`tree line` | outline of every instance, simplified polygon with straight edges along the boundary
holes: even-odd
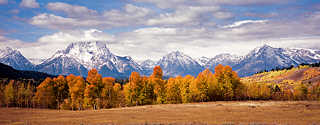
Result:
[[[96,69],[89,70],[86,80],[82,77],[73,75],[64,76],[60,76],[53,78],[46,78],[40,85],[36,86],[32,84],[12,80],[7,84],[0,84],[0,105],[8,107],[46,108],[73,110],[97,109],[118,107],[144,105],[155,104],[172,104],[198,102],[240,100],[320,100],[320,83],[313,85],[298,83],[290,87],[282,85],[270,83],[241,82],[236,72],[234,72],[230,66],[217,65],[215,68],[215,73],[213,73],[207,68],[195,77],[188,75],[184,77],[180,76],[163,80],[163,73],[160,66],[156,66],[153,71],[152,75],[148,76],[142,76],[137,72],[132,72],[127,83],[123,84],[117,83],[117,79],[110,77],[102,77]]]

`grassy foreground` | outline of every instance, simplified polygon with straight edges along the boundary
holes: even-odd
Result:
[[[0,108],[0,124],[3,125],[7,124],[42,125],[92,125],[97,124],[101,125],[108,124],[182,124],[248,124],[294,124],[298,125],[309,124],[320,124],[320,102],[314,101],[234,101],[228,102],[212,102],[202,103],[180,104],[152,105],[141,106],[109,109],[97,110],[76,111],[40,109],[10,108]]]

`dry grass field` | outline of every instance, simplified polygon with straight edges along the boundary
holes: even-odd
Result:
[[[9,124],[22,125],[91,125],[99,124],[97,125],[114,124],[127,124],[131,125],[140,124],[185,124],[189,125],[198,124],[226,124],[230,125],[235,124],[253,124],[257,125],[274,124],[294,125],[315,124],[320,124],[320,102],[300,101],[245,101],[241,102],[237,101],[232,101],[228,102],[214,102],[202,103],[180,104],[152,105],[132,107],[119,108],[98,110],[94,111],[90,110],[82,111],[63,111],[43,109],[0,108],[0,124],[3,125]]]

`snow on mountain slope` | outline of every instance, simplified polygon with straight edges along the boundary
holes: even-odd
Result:
[[[33,70],[34,65],[27,59],[17,50],[7,47],[3,49],[0,49],[0,62],[4,64],[8,65],[18,70]]]
[[[141,67],[145,69],[146,68],[154,68],[156,66],[156,62],[149,59],[148,60],[142,61],[140,64]]]
[[[197,76],[204,68],[208,68],[213,71],[215,66],[219,64],[230,65],[241,76],[248,76],[260,71],[273,69],[277,68],[295,66],[304,63],[315,63],[320,61],[320,50],[300,48],[296,48],[292,49],[288,48],[276,48],[266,45],[257,48],[253,50],[244,57],[240,57],[228,54],[220,54],[212,58],[202,57],[196,60],[195,60],[189,56],[178,51],[170,53],[166,55],[156,62],[149,60],[144,61],[139,64],[134,61],[130,56],[118,56],[110,52],[105,42],[93,41],[95,42],[78,42],[70,44],[65,50],[60,50],[40,64],[35,66],[18,51],[11,48],[0,49],[0,62],[19,70],[34,70],[44,72],[55,75],[65,75],[72,74],[86,76],[88,71],[93,68],[95,68],[104,76],[109,76],[119,78],[128,77],[133,71],[141,73],[143,75],[150,75],[154,66],[160,65],[163,70],[165,76],[169,76],[173,77],[179,75],[185,76],[186,75],[190,75]],[[34,59],[30,59],[36,64]]]
[[[79,70],[84,71],[83,69],[89,70],[93,68],[96,68],[103,76],[122,77],[126,77],[130,75],[132,71],[140,72],[142,71],[140,67],[131,57],[127,56],[123,57],[114,55],[114,54],[109,51],[105,42],[95,41],[93,42],[81,42],[71,43],[65,50],[59,51],[55,54],[49,59],[42,64],[43,65],[53,65],[51,61],[55,60],[59,60],[58,64],[62,67],[67,67],[71,65],[72,64],[66,63],[62,60],[69,60],[76,64],[71,66],[70,70],[74,70],[77,69],[80,74],[82,74]],[[63,71],[64,73],[68,74],[71,72],[75,72],[73,71]],[[50,70],[54,70],[56,69],[52,69]]]
[[[40,64],[46,60],[47,59],[34,58],[28,58],[28,59],[32,64],[36,65]]]
[[[218,65],[218,64],[227,65],[231,66],[231,67],[238,63],[238,62],[243,58],[238,56],[225,53],[222,54],[216,55],[215,57],[210,59],[204,66],[205,68],[209,68],[210,70],[214,71],[214,67]]]
[[[294,66],[296,66],[303,63],[313,63],[318,62],[320,61],[319,57],[320,53],[319,50],[303,49],[295,49],[273,48],[273,47],[266,45],[263,46],[255,49],[245,56],[239,63],[234,66],[233,65],[233,69],[237,71],[240,76],[248,76],[260,71],[274,69],[278,67],[279,68]]]
[[[62,51],[58,52],[52,57],[40,64],[35,67],[35,70],[46,73],[56,75],[67,75],[71,74],[83,76],[87,76],[87,74],[88,70],[81,64],[78,61],[71,57],[66,56],[60,53]]]
[[[202,57],[196,59],[197,62],[202,66],[206,66],[207,64],[210,60],[210,58],[202,56]]]
[[[175,51],[177,52],[172,52],[161,58],[157,63],[157,65],[161,65],[160,66],[163,70],[163,72],[165,76],[173,76],[182,75],[180,76],[190,75],[197,76],[199,72],[200,72],[204,69],[203,68],[197,61],[193,59],[189,56],[182,53],[183,52]]]

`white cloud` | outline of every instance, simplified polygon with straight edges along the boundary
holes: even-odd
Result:
[[[39,8],[40,7],[36,0],[22,0],[22,2],[20,4],[21,7],[32,8]]]
[[[29,21],[30,24],[46,28],[53,29],[63,30],[84,29],[96,28],[99,29],[107,29],[117,27],[132,26],[136,26],[144,24],[146,17],[152,13],[150,9],[145,8],[136,6],[128,4],[121,10],[112,10],[104,12],[101,14],[97,14],[97,12],[92,10],[87,9],[79,6],[65,5],[69,8],[64,8],[63,10],[59,7],[55,8],[55,10],[60,10],[64,12],[71,14],[69,15],[75,14],[74,16],[68,17],[64,17],[46,13],[39,14],[31,18]],[[82,11],[85,16],[76,16],[75,12],[80,15]],[[52,5],[48,4],[48,8],[53,9]],[[93,16],[87,16],[84,14],[90,14]],[[65,6],[64,4],[58,3],[62,5]],[[75,9],[77,8],[83,8],[81,9]]]
[[[275,4],[281,4],[286,3],[291,0],[133,0],[136,2],[142,2],[151,3],[156,5],[161,8],[173,8],[181,6],[192,5],[204,5],[208,6],[209,5],[224,5],[222,4],[231,5],[256,5]]]
[[[114,35],[111,35],[95,29],[58,32],[53,34],[43,36],[35,42],[31,43],[21,42],[23,41],[9,39],[4,37],[0,37],[0,46],[7,46],[9,45],[15,48],[19,48],[26,57],[31,58],[47,58],[60,49],[64,49],[70,42],[85,41],[93,41],[97,40],[102,41],[107,41],[110,49],[115,54],[124,56],[128,55],[132,57],[136,60],[142,60],[149,59],[158,60],[168,52],[179,50],[193,57],[199,57],[203,56],[212,57],[217,54],[224,53],[228,53],[242,55],[246,54],[250,50],[265,43],[265,41],[270,45],[277,47],[291,47],[320,48],[319,44],[320,37],[304,37],[294,34],[292,36],[285,38],[283,34],[276,35],[278,32],[271,30],[270,24],[274,24],[277,31],[278,29],[276,23],[261,24],[256,24],[254,23],[232,28],[226,29],[223,28],[211,30],[204,28],[175,28],[155,27],[143,28],[135,30],[131,32],[125,32]],[[260,28],[270,27],[269,29],[262,29]]]
[[[103,21],[104,20],[92,19],[87,19],[71,18],[58,16],[51,14],[43,13],[36,16],[32,17],[29,21],[30,24],[35,25],[41,27],[52,29],[62,30],[79,29],[97,28],[102,26],[104,28],[109,28],[113,26],[115,27],[121,25],[112,25],[116,22],[111,22],[107,20]]]
[[[105,11],[103,14],[103,19],[105,19],[111,22],[112,22],[117,25],[129,25],[133,23],[140,24],[146,19],[144,18],[148,16],[153,13],[152,12],[151,10],[143,7],[139,7],[131,4],[128,4],[124,6],[123,11],[119,10],[114,10],[116,9],[109,11]]]
[[[229,12],[228,12],[218,11],[220,12],[216,12],[213,14],[215,18],[222,19],[228,19],[233,17],[233,14]]]
[[[2,35],[0,35],[0,48],[8,47],[17,48],[22,48],[27,47],[25,46],[29,44],[25,42],[20,40],[14,39],[9,38]]]
[[[31,18],[30,23],[30,24],[35,25],[42,27],[46,27],[52,29],[59,29],[72,28],[77,26],[81,26],[85,27],[86,26],[90,26],[94,24],[90,23],[71,18],[67,18],[59,16],[57,16],[52,14],[42,13],[44,14],[40,14]]]
[[[89,9],[87,7],[65,4],[64,3],[52,3],[47,5],[47,8],[54,11],[60,11],[66,13],[66,17],[43,13],[33,17],[29,21],[30,24],[46,28],[55,29],[59,31],[56,33],[40,37],[35,43],[26,43],[6,38],[3,41],[11,41],[10,45],[21,47],[24,54],[29,57],[41,56],[42,58],[52,55],[57,49],[64,49],[70,42],[76,41],[104,40],[109,42],[109,48],[117,55],[128,55],[138,60],[153,59],[155,61],[170,51],[180,50],[193,57],[201,57],[201,56],[213,57],[215,55],[221,53],[246,54],[250,50],[265,43],[263,41],[268,41],[268,44],[280,47],[307,47],[320,48],[319,43],[320,37],[315,37],[320,35],[320,12],[313,12],[308,15],[304,15],[302,17],[297,17],[294,20],[289,19],[268,19],[267,16],[275,16],[273,15],[263,15],[264,20],[241,20],[230,23],[231,20],[224,20],[232,18],[236,15],[222,8],[224,4],[228,5],[261,5],[261,4],[277,3],[278,5],[287,1],[279,1],[278,0],[262,1],[261,0],[238,0],[239,1],[225,0],[226,1],[210,0],[209,1],[199,0],[197,1],[173,0],[167,1],[141,0],[147,2],[155,3],[162,8],[167,8],[167,9],[156,10],[155,12],[148,8],[131,4],[127,4],[123,8],[110,10],[104,12],[97,12],[97,11]],[[98,30],[110,28],[129,27],[130,29],[133,28],[133,31],[122,32],[111,35]],[[216,20],[227,21],[228,25],[220,26],[221,24],[216,24]],[[149,26],[147,28],[134,29],[134,28]],[[87,29],[95,28],[96,30],[87,30]],[[34,54],[35,51],[41,54]]]
[[[235,5],[258,5],[275,4],[283,4],[288,2],[291,0],[199,0],[196,2],[199,2],[201,4],[212,4],[212,3],[216,4],[220,4]]]
[[[48,3],[46,7],[50,10],[55,11],[63,12],[68,14],[69,17],[73,17],[90,16],[95,15],[98,13],[94,10],[88,9],[87,7],[75,5],[71,5],[66,3],[60,2],[55,2],[53,3]]]
[[[201,17],[199,17],[208,13],[212,13],[219,10],[220,8],[217,6],[184,6],[176,9],[175,12],[171,13],[168,13],[160,14],[159,17],[149,19],[147,23],[149,25],[177,25],[181,24],[186,25],[197,25],[200,23],[202,23],[202,19],[206,16]]]
[[[153,28],[148,28],[138,29],[132,32],[137,33],[143,35],[149,34],[158,35],[168,35],[172,34],[173,35],[177,33],[176,29],[174,28],[166,28],[152,27]]]
[[[248,24],[252,23],[250,24],[255,23],[265,23],[268,21],[266,20],[244,20],[235,22],[234,23],[229,25],[223,26],[225,28],[232,28],[241,26],[247,24]]]
[[[6,37],[0,35],[0,46],[3,47],[7,47],[18,48],[23,54],[25,56],[29,58],[48,58],[54,54],[57,50],[61,50],[66,48],[68,44],[73,43],[71,42],[90,41],[103,41],[107,42],[111,45],[114,41],[114,36],[95,29],[89,29],[91,30],[86,30],[82,31],[78,30],[72,31],[58,32],[50,35],[46,35],[39,38],[37,41],[33,42],[25,42],[20,40],[14,39],[10,39]]]
[[[105,33],[99,30],[95,29],[89,29],[91,30],[86,30],[80,31],[80,30],[64,32],[58,32],[50,35],[46,35],[39,38],[38,41],[38,42],[43,43],[58,43],[56,42],[63,43],[68,43],[80,41],[109,41],[109,42],[114,40],[113,36]]]
[[[8,0],[0,0],[0,4],[7,4],[8,2]]]

